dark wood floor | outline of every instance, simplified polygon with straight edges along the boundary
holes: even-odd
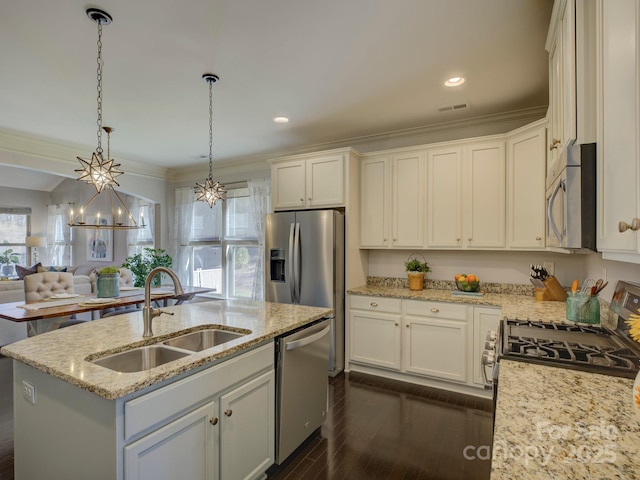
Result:
[[[330,409],[327,420],[320,431],[315,433],[284,465],[272,467],[268,473],[271,480],[357,479],[412,479],[460,479],[469,480],[489,478],[490,460],[466,460],[464,454],[465,446],[479,447],[491,445],[492,414],[490,401],[361,374],[352,373],[341,375],[330,380]],[[10,359],[0,356],[0,480],[14,480],[11,363]]]

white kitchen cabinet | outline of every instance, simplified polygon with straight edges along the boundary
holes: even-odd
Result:
[[[639,57],[640,6],[633,0],[601,1],[597,2],[598,86],[598,138],[597,142],[598,186],[598,232],[597,247],[606,259],[640,263],[640,236],[638,230],[620,228],[620,222],[640,228],[640,173],[639,132],[640,98],[638,91],[640,80],[637,68]]]
[[[383,156],[370,157],[362,161],[360,167],[361,182],[360,221],[360,248],[385,248],[390,246],[391,193],[391,165],[390,156]]]
[[[401,301],[397,299],[350,295],[349,332],[350,339],[349,348],[349,361],[354,362],[395,370],[400,370],[401,364]]]
[[[476,141],[458,146],[436,148],[427,152],[427,248],[450,248],[489,249],[505,247],[505,149],[503,140],[490,140],[486,141]]]
[[[404,314],[403,318],[402,369],[408,373],[423,375],[463,383],[467,382],[467,331],[467,307],[463,305],[405,300],[403,304]]]
[[[473,383],[484,387],[484,382],[481,369],[482,369],[481,360],[485,345],[486,338],[488,331],[498,332],[499,325],[501,317],[501,310],[498,308],[483,307],[473,306]]]
[[[372,157],[363,161],[361,165],[361,208],[360,229],[361,235],[360,244],[362,248],[390,247],[395,248],[422,248],[424,243],[425,202],[424,197],[424,156],[422,152],[410,151]]]
[[[173,479],[184,478],[213,480],[218,478],[217,471],[219,467],[218,438],[210,422],[218,416],[217,405],[213,402],[209,402],[201,407],[185,415],[141,439],[125,447],[124,456],[125,480],[161,479]]]
[[[326,152],[312,155],[298,156],[275,160],[271,161],[272,191],[272,201],[274,210],[306,209],[312,208],[339,207],[345,205],[345,153],[341,152],[331,153]]]
[[[429,248],[439,248],[462,247],[462,180],[463,176],[462,149],[458,146],[427,150],[427,244]]]
[[[506,215],[507,247],[511,249],[524,249],[528,250],[541,249],[545,248],[545,197],[546,151],[545,145],[546,129],[544,123],[537,122],[533,125],[521,128],[509,134],[507,140],[507,152],[506,185],[507,190]]]
[[[221,396],[220,401],[220,479],[247,479],[258,478],[274,463],[275,439],[274,435],[275,409],[275,381],[274,372],[270,371]]]
[[[554,4],[546,46],[549,56],[549,127],[550,133],[548,141],[549,155],[547,171],[551,171],[558,159],[562,151],[576,140],[576,33],[575,0],[556,0]]]

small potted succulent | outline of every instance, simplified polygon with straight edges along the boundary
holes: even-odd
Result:
[[[107,266],[99,269],[97,273],[96,290],[96,296],[100,298],[108,298],[119,297],[120,268],[116,266]]]
[[[423,290],[425,274],[429,272],[430,268],[422,255],[418,254],[411,254],[405,263],[406,272],[407,272],[410,290]],[[423,259],[421,260],[415,257],[419,255]]]

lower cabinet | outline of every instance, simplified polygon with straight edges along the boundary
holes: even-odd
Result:
[[[501,309],[496,307],[475,306],[468,304],[399,299],[358,295],[349,295],[349,367],[358,371],[358,366],[367,367],[365,371],[407,380],[414,381],[419,378],[443,381],[441,386],[451,385],[453,390],[472,391],[483,386],[481,371],[481,359],[486,333],[490,330],[497,330]]]
[[[270,371],[222,395],[139,440],[125,447],[125,480],[193,478],[197,479],[248,479],[261,477],[273,462],[274,452],[275,379],[274,372]]]
[[[404,300],[404,307],[402,352],[403,356],[403,371],[410,373],[418,374],[460,382],[467,382],[467,307],[463,305],[457,305],[419,301]]]

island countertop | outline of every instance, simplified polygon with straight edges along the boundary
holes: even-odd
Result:
[[[571,478],[631,479],[640,478],[640,420],[633,411],[632,402],[633,379],[629,379],[514,361],[502,360],[500,364],[498,391],[493,443],[491,479],[548,479]]]
[[[107,399],[116,399],[213,361],[221,359],[332,314],[332,310],[326,308],[236,300],[202,302],[163,308],[174,314],[157,316],[153,322],[154,338],[143,339],[142,311],[97,320],[32,337],[3,347],[0,353]],[[99,354],[114,353],[145,345],[157,343],[175,336],[177,332],[205,327],[220,327],[237,331],[248,330],[252,333],[226,343],[179,359],[145,371],[130,373],[120,373],[89,362],[85,358]]]

